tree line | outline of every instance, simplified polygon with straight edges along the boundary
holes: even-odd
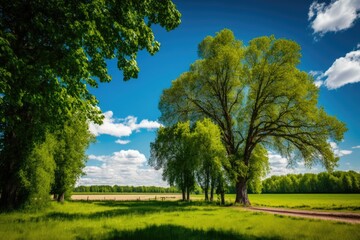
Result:
[[[112,186],[108,185],[92,185],[90,186],[79,186],[75,187],[73,192],[104,192],[125,193],[178,193],[181,191],[176,187],[168,187],[146,186],[122,186],[116,185]]]
[[[317,174],[308,173],[302,174],[289,174],[282,176],[272,176],[262,181],[262,193],[360,193],[360,173],[353,171],[336,171],[332,173],[324,172]]]

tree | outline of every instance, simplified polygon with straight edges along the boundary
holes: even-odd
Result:
[[[54,157],[54,152],[56,148],[56,140],[51,134],[47,133],[45,137],[45,141],[40,144],[36,144],[33,149],[25,166],[22,167],[19,173],[19,177],[20,183],[23,187],[22,193],[22,198],[26,199],[22,207],[30,209],[36,210],[48,205],[50,199],[49,194],[52,184],[54,180],[55,162]]]
[[[137,76],[139,69],[136,63],[136,57],[139,50],[145,49],[151,54],[157,53],[160,45],[155,39],[151,28],[152,24],[159,24],[167,30],[173,30],[180,22],[180,14],[170,0],[129,1],[107,1],[95,0],[65,1],[61,0],[39,1],[1,1],[0,8],[0,131],[0,161],[1,207],[8,209],[19,207],[26,201],[19,175],[29,158],[35,146],[44,142],[46,131],[52,132],[71,118],[74,109],[95,122],[101,122],[100,110],[96,107],[97,99],[89,93],[88,86],[97,87],[99,82],[109,82],[111,79],[107,71],[106,59],[117,58],[118,68],[123,71],[124,80]]]
[[[227,170],[236,183],[236,203],[250,204],[247,194],[248,173],[259,158],[250,158],[257,147],[273,150],[288,158],[290,165],[295,164],[297,160],[303,159],[308,167],[317,162],[323,164],[328,170],[332,170],[338,160],[333,154],[329,141],[340,141],[346,129],[344,124],[325,113],[324,109],[317,107],[318,89],[313,82],[313,78],[296,67],[300,60],[300,46],[293,41],[272,37],[261,37],[251,40],[248,46],[244,47],[240,41],[236,40],[232,32],[225,29],[218,33],[213,37],[208,36],[199,44],[198,51],[200,59],[191,65],[190,70],[184,73],[172,83],[171,87],[163,92],[159,105],[161,113],[161,121],[167,125],[179,121],[189,120],[194,121],[207,117],[214,121],[221,129],[223,141],[229,157],[230,166]]]
[[[223,165],[228,164],[226,156],[226,152],[224,147],[221,141],[221,134],[218,126],[212,123],[210,119],[204,119],[204,120],[196,122],[194,130],[194,135],[196,147],[198,153],[197,155],[199,159],[199,167],[196,171],[197,180],[199,184],[203,190],[205,195],[205,201],[213,201],[214,197],[214,192],[217,188],[221,194],[224,194],[223,187],[225,180],[224,174]],[[209,189],[210,191],[210,199],[209,196]]]
[[[87,122],[85,118],[75,113],[73,119],[67,121],[64,127],[56,131],[54,135],[55,135],[57,142],[54,155],[56,166],[54,175],[55,179],[52,189],[52,193],[57,197],[57,201],[63,202],[65,197],[70,195],[78,178],[83,174],[82,170],[85,166],[87,158],[85,152],[89,145],[94,140],[94,136],[89,131]]]
[[[190,121],[187,122],[180,122],[170,127],[162,127],[158,130],[155,142],[151,143],[151,155],[149,159],[149,165],[155,167],[157,170],[161,168],[163,169],[163,179],[169,182],[170,185],[177,185],[182,192],[182,199],[190,201],[190,192],[194,189],[196,181],[195,180],[195,171],[198,166],[198,157],[194,142],[194,137],[190,129]]]

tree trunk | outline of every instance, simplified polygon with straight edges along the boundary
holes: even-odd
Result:
[[[222,190],[220,194],[221,196],[221,205],[225,205],[225,192],[223,191]]]
[[[190,201],[190,191],[188,187],[187,190],[187,201]]]
[[[57,202],[59,202],[63,203],[64,201],[64,199],[65,193],[60,193],[62,194],[59,194],[57,198]]]
[[[247,206],[251,205],[250,200],[249,202],[247,191],[247,179],[242,177],[239,177],[236,184],[236,198],[235,203],[237,203],[241,204],[245,206]]]
[[[210,201],[212,202],[214,199],[214,187],[212,183],[210,193]]]
[[[182,189],[182,201],[185,201],[186,200],[185,195],[185,189]]]
[[[23,190],[20,185],[20,179],[17,175],[20,169],[20,165],[22,161],[26,149],[22,141],[16,135],[14,131],[4,131],[4,145],[5,145],[1,151],[0,160],[1,164],[0,175],[0,179],[1,185],[0,189],[1,195],[0,204],[0,208],[4,210],[12,210],[17,208],[21,206],[24,202],[25,198]]]
[[[18,207],[19,203],[18,204],[17,190],[16,185],[11,182],[11,179],[6,179],[8,180],[4,183],[3,184],[2,188],[1,197],[0,203],[1,209],[6,210],[12,210]]]
[[[205,201],[209,201],[208,188],[206,188],[204,189],[205,197]]]

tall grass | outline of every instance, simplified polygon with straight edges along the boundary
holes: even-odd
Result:
[[[68,202],[64,204],[52,203],[50,208],[41,212],[20,212],[0,214],[0,239],[139,239],[360,239],[359,225],[355,225],[328,221],[313,220],[267,214],[263,213],[250,212],[237,207],[222,207],[204,203],[199,201],[190,203],[150,201],[142,202],[137,201],[131,202]]]

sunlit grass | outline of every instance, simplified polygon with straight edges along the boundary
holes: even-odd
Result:
[[[21,212],[0,214],[0,239],[360,239],[359,225],[340,223],[329,221],[311,220],[246,211],[239,207],[222,207],[208,204],[198,201],[192,203],[157,201],[109,202],[68,202],[64,204],[52,203],[50,208],[42,212],[34,213],[25,213]]]
[[[360,194],[250,194],[249,198],[252,204],[258,206],[278,207],[291,208],[305,209],[324,210],[329,210],[334,211],[338,210],[345,211],[360,211]],[[229,196],[229,198],[235,199],[235,195]]]

